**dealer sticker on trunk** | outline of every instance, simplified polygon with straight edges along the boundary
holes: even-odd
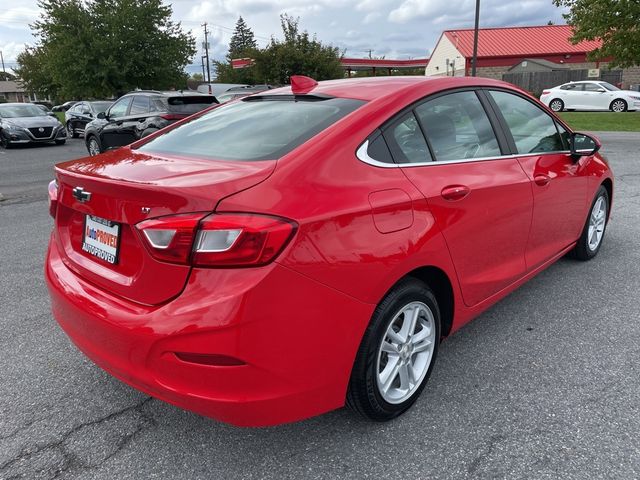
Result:
[[[82,250],[102,260],[111,264],[116,264],[118,259],[120,224],[91,215],[85,216],[85,226],[83,236]]]

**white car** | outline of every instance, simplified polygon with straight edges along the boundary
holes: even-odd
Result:
[[[542,93],[540,100],[556,113],[565,110],[610,110],[616,112],[630,111],[640,109],[640,92],[620,89],[606,82],[600,81],[582,81],[578,82],[571,82],[549,89],[545,89]]]

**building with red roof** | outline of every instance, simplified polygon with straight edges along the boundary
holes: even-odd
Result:
[[[499,79],[508,71],[517,65],[537,60],[548,66],[557,65],[556,71],[568,66],[572,70],[596,71],[607,66],[609,58],[594,62],[587,60],[587,54],[602,45],[600,40],[579,42],[575,44],[570,41],[574,31],[570,25],[545,25],[539,26],[484,28],[479,29],[478,48],[477,75]],[[438,76],[442,75],[459,76],[470,75],[473,50],[474,29],[445,30],[441,35],[432,53],[425,71],[427,76]],[[621,83],[627,85],[640,83],[640,69],[635,67],[619,71]]]
[[[570,41],[573,31],[569,25],[547,25],[543,26],[488,28],[479,29],[477,69],[480,75],[499,78],[502,73],[525,59],[540,59],[559,64],[580,64],[580,68],[597,68],[594,62],[588,62],[586,58],[587,54],[601,45],[601,41],[584,41],[574,44]],[[426,75],[468,75],[471,69],[474,29],[444,30],[434,49],[426,70]],[[589,67],[583,67],[585,63],[589,63]]]

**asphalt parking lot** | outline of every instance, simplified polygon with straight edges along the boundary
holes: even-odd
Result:
[[[0,479],[102,479],[413,478],[514,478],[557,479],[640,478],[640,171],[640,133],[604,133],[600,135],[617,178],[612,217],[600,255],[586,264],[564,258],[444,342],[429,385],[415,406],[405,416],[386,424],[368,424],[344,409],[299,423],[264,429],[238,429],[198,416],[149,398],[114,379],[87,360],[68,340],[51,316],[42,273],[45,247],[52,223],[47,211],[46,188],[53,163],[86,155],[83,140],[69,140],[65,146],[46,146],[0,151],[0,348]]]

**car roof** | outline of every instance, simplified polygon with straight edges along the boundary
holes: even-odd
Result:
[[[184,90],[168,91],[144,90],[138,90],[129,92],[123,96],[135,95],[164,96],[170,97],[187,96],[202,96],[206,97],[211,95],[202,93],[195,91],[190,90],[182,91]]]
[[[513,85],[501,81],[478,77],[437,77],[415,76],[389,76],[385,77],[369,77],[322,81],[307,94],[314,95],[347,98],[369,101],[394,95],[403,90],[410,90],[424,86],[430,86],[433,91],[464,87],[475,87],[489,86],[516,89]],[[252,97],[282,95],[292,95],[291,85],[280,88],[268,90],[252,95]]]

